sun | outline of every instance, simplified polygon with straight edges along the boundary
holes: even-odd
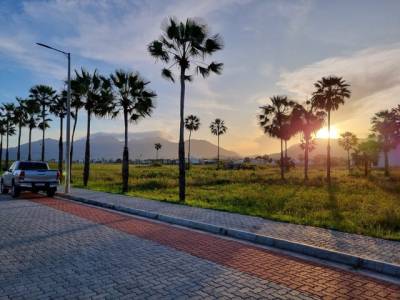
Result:
[[[330,135],[330,137],[331,139],[335,139],[339,138],[339,131],[335,126],[331,126],[330,133],[329,132],[327,127],[322,128],[316,133],[316,137],[320,139],[328,139]]]

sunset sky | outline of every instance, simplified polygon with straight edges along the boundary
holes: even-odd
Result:
[[[48,84],[60,90],[66,77],[66,60],[62,56],[35,45],[35,41],[45,43],[72,52],[72,68],[98,69],[100,73],[107,75],[119,68],[138,71],[151,82],[150,86],[158,95],[156,108],[152,117],[130,126],[130,132],[159,131],[172,140],[178,139],[179,85],[170,83],[160,76],[161,63],[156,63],[147,51],[147,44],[159,36],[161,23],[167,16],[202,18],[210,27],[211,31],[222,35],[226,47],[212,59],[225,63],[223,73],[204,80],[198,76],[187,88],[186,114],[197,114],[203,126],[193,137],[215,141],[208,128],[209,123],[217,117],[225,120],[229,132],[221,139],[221,146],[244,155],[276,152],[279,148],[278,142],[263,135],[257,124],[258,107],[268,102],[268,97],[277,94],[288,94],[292,99],[303,102],[313,90],[313,83],[325,75],[343,76],[351,85],[352,98],[331,117],[339,133],[348,129],[361,137],[368,135],[370,118],[376,111],[392,107],[400,103],[400,1],[355,1],[282,1],[252,0],[138,1],[16,1],[0,0],[0,102],[15,101],[15,96],[26,97],[31,86],[37,84]],[[123,131],[122,120],[93,121],[93,131],[118,132]],[[77,136],[83,136],[85,131],[85,115],[81,114]],[[54,122],[47,135],[55,139],[58,134],[58,122]],[[37,129],[35,139],[41,135]],[[297,137],[291,143],[299,142]]]

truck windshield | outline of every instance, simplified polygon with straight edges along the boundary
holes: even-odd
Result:
[[[37,162],[20,162],[18,166],[18,169],[21,170],[48,170],[48,166],[47,163]]]

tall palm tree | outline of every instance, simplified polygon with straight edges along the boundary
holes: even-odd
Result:
[[[40,112],[40,105],[37,101],[30,99],[28,99],[25,104],[25,105],[27,116],[28,122],[27,120],[27,125],[29,129],[28,142],[28,160],[32,160],[31,148],[32,136],[32,129],[37,128],[40,121],[40,119],[38,115]]]
[[[160,143],[155,143],[154,145],[156,152],[156,160],[158,160],[158,153],[161,148],[162,148],[162,144]]]
[[[128,132],[128,122],[132,122],[136,123],[141,119],[147,116],[150,116],[154,107],[154,99],[157,95],[146,87],[151,82],[143,80],[139,73],[126,72],[122,70],[118,70],[110,76],[115,90],[114,94],[117,101],[116,106],[122,110],[124,122],[124,144],[122,166],[122,170],[123,192],[128,192],[129,166]]]
[[[204,78],[208,76],[212,73],[220,74],[222,70],[223,64],[215,62],[209,64],[205,62],[205,58],[222,49],[223,45],[219,35],[210,35],[206,24],[200,23],[192,19],[187,19],[186,22],[180,22],[171,17],[166,23],[160,38],[150,43],[148,49],[151,55],[167,64],[172,60],[172,64],[162,70],[162,76],[174,82],[175,80],[171,68],[177,66],[179,71],[180,91],[180,112],[179,135],[179,149],[178,153],[179,159],[179,201],[185,202],[185,156],[184,133],[184,118],[185,84],[186,81],[191,81],[193,77],[193,73],[200,73]]]
[[[383,151],[384,156],[384,160],[385,176],[389,176],[389,151],[393,149],[397,146],[397,125],[395,120],[395,116],[394,111],[384,110],[375,114],[372,119],[372,129],[377,135],[378,141],[381,146],[381,150]]]
[[[85,94],[85,86],[83,82],[79,81],[79,78],[74,78],[71,82],[71,106],[72,110],[71,115],[74,121],[73,126],[71,138],[70,151],[70,161],[72,162],[73,160],[74,139],[75,135],[78,118],[79,111],[84,107],[84,101],[83,101]],[[70,173],[72,176],[72,163],[70,165]],[[71,182],[72,180],[73,179],[71,175]]]
[[[190,115],[185,118],[185,128],[189,131],[188,148],[188,169],[190,169],[190,163],[191,145],[191,137],[192,131],[196,131],[199,129],[200,125],[200,121],[198,117],[194,115]]]
[[[308,181],[308,176],[309,154],[315,147],[315,143],[312,136],[319,129],[323,126],[324,120],[326,116],[324,112],[316,108],[312,105],[310,101],[306,101],[305,105],[299,104],[295,104],[293,110],[292,114],[291,119],[292,128],[293,132],[300,132],[302,141],[301,147],[304,151],[304,179]]]
[[[27,101],[20,98],[17,98],[17,103],[19,104],[15,107],[14,116],[14,122],[18,127],[18,133],[17,152],[16,159],[20,161],[21,155],[20,151],[21,139],[22,127],[26,126],[28,121],[28,116],[26,108],[26,103]]]
[[[259,124],[266,134],[267,134],[271,137],[279,138],[281,146],[281,154],[280,165],[281,179],[284,179],[285,164],[284,163],[284,152],[283,141],[285,136],[284,132],[285,126],[290,120],[290,114],[294,105],[293,101],[289,100],[287,96],[274,96],[270,98],[271,104],[267,104],[260,107],[261,112],[258,116]]]
[[[3,112],[3,114],[6,124],[6,153],[4,166],[4,170],[7,170],[9,166],[9,136],[11,136],[15,134],[15,128],[14,124],[15,120],[14,115],[15,109],[15,105],[12,103],[4,103],[1,108]]]
[[[111,81],[103,76],[99,75],[96,69],[92,74],[82,69],[80,73],[76,71],[76,79],[80,82],[84,97],[83,96],[84,106],[87,113],[87,127],[85,149],[84,167],[83,174],[83,182],[84,186],[87,186],[90,173],[90,145],[91,123],[92,116],[99,117],[105,117],[105,116],[113,113],[115,107],[113,101],[111,86]]]
[[[358,139],[356,135],[353,133],[348,131],[343,133],[342,133],[340,139],[339,137],[338,143],[347,153],[347,162],[349,174],[351,171],[351,165],[350,152],[351,150],[355,150],[358,144]]]
[[[217,136],[217,167],[219,167],[220,157],[220,135],[221,135],[225,134],[228,128],[225,126],[224,121],[218,118],[211,122],[211,123],[209,127],[212,134]]]
[[[58,170],[62,173],[63,165],[63,129],[64,119],[66,115],[67,111],[67,91],[63,90],[54,100],[50,105],[50,112],[59,118],[60,122],[59,147]]]
[[[30,89],[30,98],[38,102],[41,108],[41,115],[42,121],[39,127],[42,131],[42,135],[41,156],[41,160],[44,161],[45,159],[45,130],[49,127],[48,124],[49,119],[47,119],[48,113],[48,109],[51,103],[55,100],[56,96],[56,91],[52,87],[44,85],[36,85]]]
[[[331,76],[325,77],[315,83],[314,85],[316,89],[313,94],[312,102],[315,107],[325,110],[327,112],[328,126],[328,132],[327,157],[327,179],[329,185],[331,182],[331,153],[330,138],[331,112],[338,110],[339,106],[344,104],[346,98],[350,98],[351,91],[347,88],[350,86],[342,77]]]

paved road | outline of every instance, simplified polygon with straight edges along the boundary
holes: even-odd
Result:
[[[120,214],[67,201],[24,194],[23,199],[14,200],[7,196],[0,196],[0,299],[51,299],[55,298],[72,299],[113,299],[117,298],[138,299],[159,299],[216,298],[220,299],[243,298],[286,299],[400,299],[400,287],[356,274],[289,257],[254,246],[198,232]]]

